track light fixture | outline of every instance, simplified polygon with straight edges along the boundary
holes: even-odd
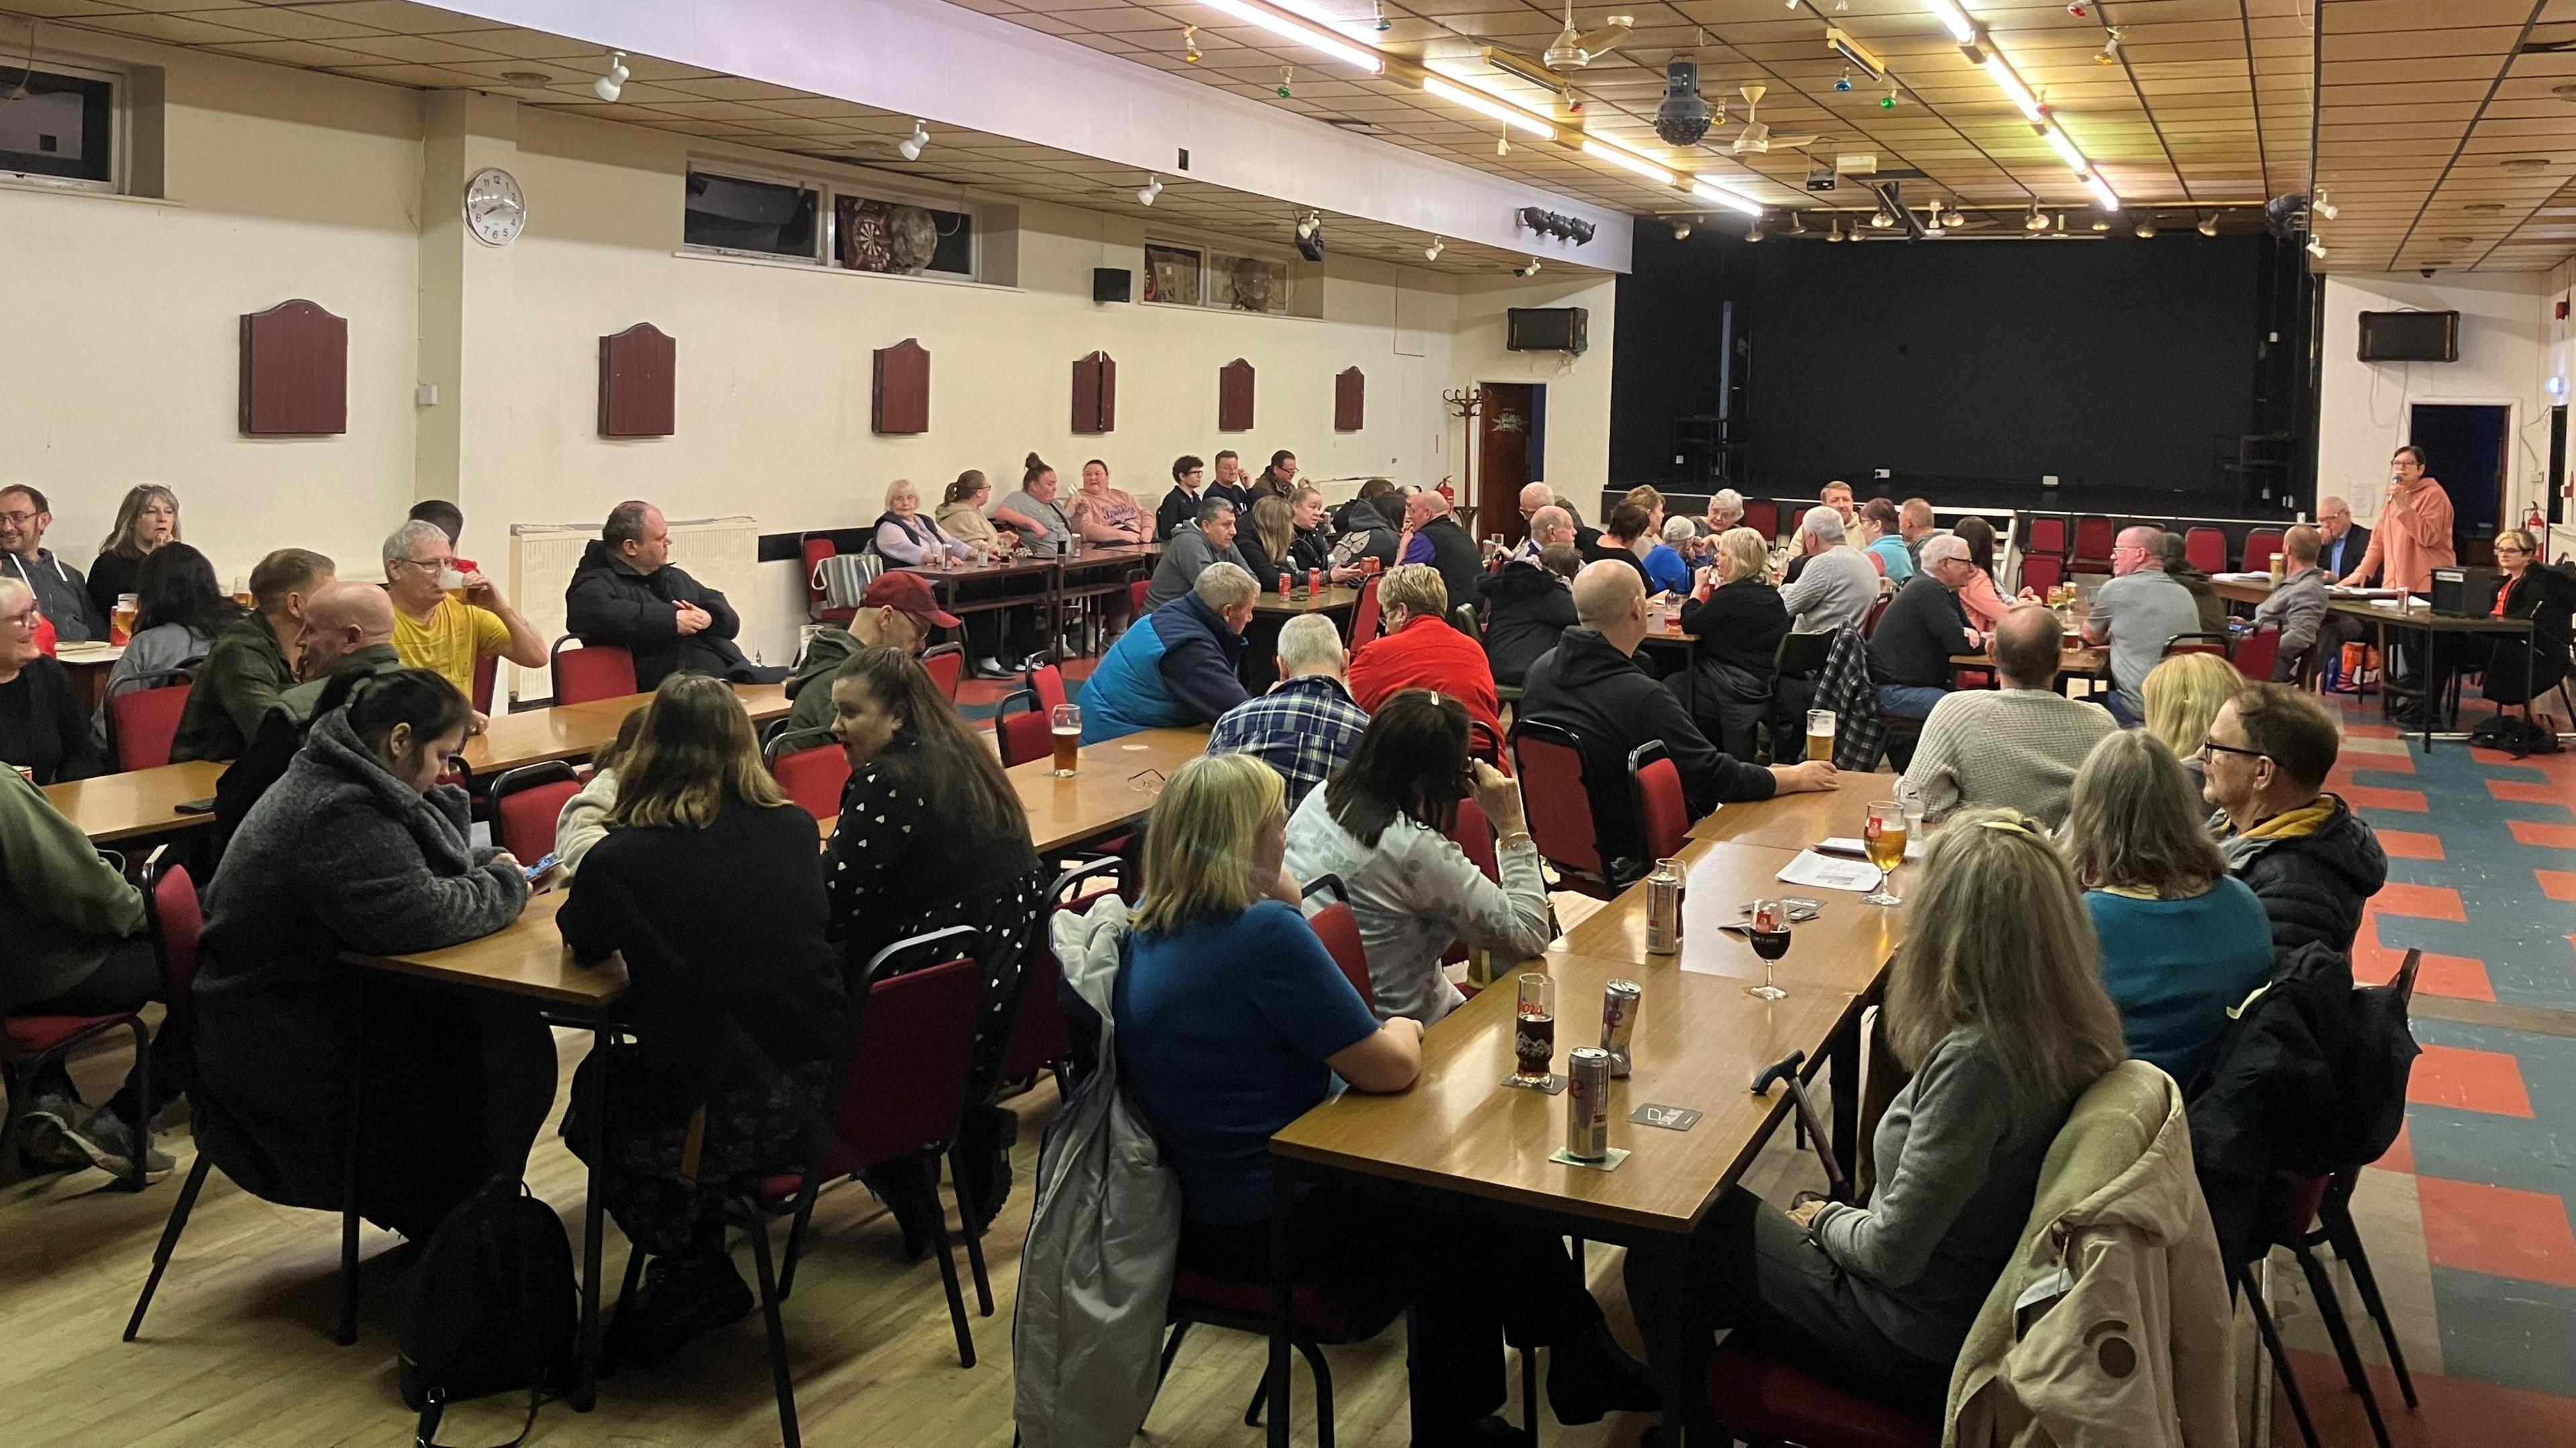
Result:
[[[2218,219],[2216,213],[2212,214],[2200,220],[2195,229],[2202,237],[2213,238],[2218,234]]]
[[[1883,110],[1894,110],[1898,103],[1899,86],[1892,80],[1879,103]]]
[[[2106,41],[2103,47],[2095,56],[2097,63],[2107,66],[2117,64],[2123,37],[2119,29],[2115,27],[2107,27],[2106,32]]]
[[[1294,243],[1301,256],[1308,262],[1320,262],[1325,259],[1326,249],[1320,212],[1311,211],[1297,221],[1294,232]]]
[[[1838,93],[1850,93],[1853,89],[1853,84],[1849,67],[1845,66],[1834,84],[1833,89]]]
[[[1757,243],[1764,239],[1765,234],[1758,219],[1748,224],[1745,236],[1745,240],[1750,243]]]
[[[2305,249],[2311,256],[2320,261],[2326,260],[2328,254],[2328,250],[2320,238],[2312,236]]]
[[[930,140],[930,136],[923,121],[917,118],[913,130],[895,149],[905,161],[917,161]]]
[[[1597,231],[1594,224],[1581,218],[1567,216],[1532,206],[1521,208],[1517,215],[1520,226],[1541,235],[1556,237],[1582,246],[1593,239]]]
[[[1786,235],[1806,235],[1808,230],[1804,226],[1802,213],[1792,212],[1790,216],[1790,223],[1786,230]]]
[[[2312,207],[2314,213],[2331,222],[2339,217],[2339,208],[2331,203],[2325,188],[2319,186]]]
[[[2157,233],[2157,229],[2151,218],[2140,220],[2133,229],[2134,235],[2141,239],[2152,239]]]
[[[1135,195],[1139,204],[1148,207],[1152,206],[1164,187],[1157,176],[1149,174],[1148,184],[1136,191]]]
[[[623,85],[630,79],[631,72],[625,61],[624,52],[613,52],[611,67],[593,83],[592,90],[602,102],[613,103],[619,101]]]
[[[1966,218],[1953,199],[1943,210],[1941,220],[1944,227],[1950,229],[1959,229],[1965,226]]]
[[[1840,243],[1846,239],[1838,218],[1832,221],[1828,235],[1826,239],[1829,243]]]
[[[1871,229],[1878,230],[1884,230],[1892,228],[1895,224],[1894,218],[1883,207],[1870,217],[1868,224]]]
[[[2049,228],[2049,220],[2034,202],[2024,223],[2025,231],[2042,232]]]
[[[1676,241],[1685,240],[1693,233],[1693,221],[1685,217],[1674,222],[1672,226],[1673,237]]]
[[[1423,254],[1426,261],[1436,261],[1444,250],[1445,244],[1444,240],[1438,236],[1434,236],[1424,250]]]
[[[1526,279],[1535,276],[1541,268],[1540,258],[1530,257],[1524,267],[1515,269],[1513,274],[1521,278]]]
[[[1183,58],[1187,63],[1196,64],[1203,60],[1203,53],[1195,38],[1198,26],[1190,25],[1185,27],[1183,32],[1184,48]]]

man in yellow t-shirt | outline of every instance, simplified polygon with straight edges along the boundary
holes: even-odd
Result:
[[[453,566],[452,544],[445,532],[432,522],[414,520],[387,537],[383,552],[388,591],[395,608],[394,648],[405,666],[433,671],[445,677],[471,699],[478,665],[484,657],[499,656],[531,669],[547,663],[546,644],[479,570],[460,574]],[[487,718],[478,708],[473,727],[479,733]]]

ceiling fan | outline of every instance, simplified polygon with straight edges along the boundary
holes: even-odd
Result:
[[[1582,35],[1575,29],[1572,0],[1566,0],[1564,26],[1560,34],[1540,56],[1546,70],[1558,72],[1580,70],[1624,44],[1631,36],[1634,19],[1628,15],[1607,16],[1603,29]]]
[[[1739,88],[1745,102],[1746,124],[1731,141],[1730,149],[1734,154],[1767,153],[1775,145],[1800,150],[1823,139],[1819,134],[1774,135],[1768,125],[1758,120],[1757,111],[1759,101],[1768,90],[1763,84],[1748,84]]]

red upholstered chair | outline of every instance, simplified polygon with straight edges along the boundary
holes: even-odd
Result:
[[[2252,530],[2247,537],[2242,567],[2245,572],[2268,572],[2271,560],[2283,551],[2285,539],[2284,530],[2264,528]]]
[[[785,732],[770,741],[764,754],[772,775],[790,798],[820,821],[835,818],[851,772],[845,754],[828,729],[810,729]]]
[[[994,718],[997,746],[1001,761],[1006,768],[1046,758],[1053,748],[1050,716],[1039,691],[1023,690],[1006,697],[997,708]],[[1023,706],[1018,713],[1011,712],[1015,703]]]
[[[817,567],[823,560],[838,555],[838,545],[829,536],[808,534],[800,539],[800,555],[808,601],[809,618],[816,622],[844,625],[854,617],[855,609],[848,607],[832,608],[825,605],[825,591],[817,585]]]
[[[1882,592],[1880,596],[1874,601],[1865,617],[1862,628],[1864,639],[1873,636],[1880,619],[1892,600],[1892,595]]]
[[[474,676],[471,702],[476,711],[489,715],[492,711],[492,701],[494,697],[499,659],[497,655],[484,655],[479,658]]]
[[[2116,535],[2110,518],[2102,515],[2083,515],[2076,520],[2074,549],[2072,566],[2075,571],[2107,572],[2111,564],[2111,553]]]
[[[2065,581],[2065,565],[2063,560],[2055,555],[2025,554],[2020,566],[2020,582],[2022,587],[2031,589],[2043,595]]]
[[[1450,837],[1489,880],[1499,883],[1499,867],[1495,832],[1475,799],[1471,796],[1459,801]]]
[[[25,1115],[32,1104],[38,1072],[94,1039],[121,1031],[131,1033],[137,1085],[148,1086],[149,1030],[139,1011],[96,1015],[0,1015],[0,1088],[7,1092],[5,1115],[0,1115],[0,1184],[19,1179]],[[147,1186],[144,1161],[150,1142],[146,1123],[145,1152],[137,1152],[126,1185],[138,1192]]]
[[[1649,858],[1658,860],[1674,856],[1687,844],[1691,819],[1686,792],[1677,768],[1662,741],[1649,741],[1630,753],[1627,766]]]
[[[1779,511],[1776,503],[1770,500],[1747,500],[1741,524],[1761,534],[1767,542],[1777,540]]]
[[[930,648],[920,657],[920,663],[947,699],[954,704],[964,674],[966,661],[962,643],[951,642]]]
[[[1346,900],[1337,900],[1308,918],[1310,926],[1362,999],[1374,1009],[1376,1003],[1369,965],[1355,914]]]
[[[2210,653],[2228,657],[2233,640],[2229,634],[2193,632],[2176,635],[2167,641],[2162,651],[2164,658],[2189,653]]]
[[[1129,586],[1130,604],[1129,613],[1131,620],[1140,618],[1146,613],[1146,602],[1151,586],[1150,578],[1139,578],[1132,581]]]
[[[2025,555],[2042,555],[2063,560],[2067,547],[2067,522],[2062,515],[2029,515],[2027,536],[2022,545]]]
[[[185,672],[173,671],[127,679],[109,697],[107,715],[111,752],[118,772],[160,767],[169,763],[174,739],[192,684]]]
[[[1569,729],[1525,719],[1514,724],[1510,742],[1523,792],[1529,830],[1543,860],[1557,871],[1564,887],[1607,900],[1617,892],[1598,850],[1579,740]]]
[[[1044,664],[1027,671],[1027,685],[1036,696],[1038,714],[1048,715],[1054,707],[1070,702],[1060,669],[1055,664]]]
[[[558,821],[564,806],[583,786],[571,765],[561,761],[549,761],[508,770],[495,778],[490,788],[492,827],[496,843],[526,865],[533,865],[553,851]]]
[[[1735,1436],[1759,1448],[1937,1448],[1943,1437],[1939,1419],[1922,1419],[1839,1388],[1779,1359],[1764,1355],[1740,1333],[1730,1333],[1711,1358],[1707,1389],[1713,1413]]]
[[[2250,682],[2270,682],[2277,661],[2280,637],[2279,629],[2267,627],[2239,637],[2236,641],[2232,658],[2239,672]]]
[[[1317,1448],[1333,1448],[1336,1441],[1331,1375],[1320,1348],[1367,1342],[1382,1333],[1402,1313],[1404,1305],[1396,1289],[1360,1295],[1308,1279],[1292,1284],[1289,1340],[1310,1366],[1317,1409]],[[1266,1337],[1270,1330],[1270,1288],[1267,1279],[1232,1278],[1184,1267],[1177,1270],[1166,1308],[1171,1331],[1160,1362],[1165,1378],[1188,1330],[1201,1324]],[[1259,1426],[1270,1386],[1265,1374],[1243,1419],[1247,1427]]]
[[[1354,651],[1379,636],[1380,618],[1378,599],[1379,577],[1373,576],[1364,580],[1354,607],[1349,646]]]
[[[1072,1056],[1071,1027],[1058,992],[1063,968],[1052,947],[1051,914],[1088,908],[1097,896],[1116,886],[1121,861],[1105,858],[1063,873],[1050,886],[1051,916],[1041,921],[1035,938],[1028,947],[1020,994],[1013,1011],[1012,1028],[997,1081],[1009,1084],[1032,1078],[1043,1069],[1056,1076],[1060,1096],[1069,1099],[1072,1086],[1066,1075]]]
[[[2227,540],[2223,530],[2204,525],[2191,527],[2185,534],[2185,556],[2190,565],[2208,573],[2226,572],[2228,552]]]
[[[584,646],[572,634],[556,639],[549,657],[553,700],[558,706],[640,693],[632,655],[625,647],[609,645]]]

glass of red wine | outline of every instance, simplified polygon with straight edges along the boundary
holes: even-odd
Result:
[[[1527,972],[1517,977],[1518,996],[1515,1024],[1517,1079],[1523,1083],[1540,1084],[1549,1078],[1555,1043],[1554,981],[1550,975]]]
[[[1767,1000],[1782,1000],[1789,992],[1777,986],[1773,977],[1773,965],[1788,952],[1791,940],[1792,924],[1789,908],[1782,900],[1757,898],[1748,908],[1750,923],[1748,938],[1755,953],[1765,961],[1765,978],[1763,984],[1745,987],[1747,994]]]

